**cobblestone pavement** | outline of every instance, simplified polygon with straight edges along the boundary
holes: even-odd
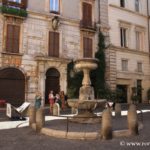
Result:
[[[112,149],[117,150],[115,149],[122,150],[130,149],[135,150],[149,150],[150,148],[150,112],[146,112],[148,110],[150,111],[150,105],[145,105],[147,106],[140,106],[141,109],[144,110],[143,117],[144,128],[141,130],[139,136],[132,137],[114,138],[111,140],[106,141],[98,140],[87,141],[75,140],[60,139],[54,138],[37,133],[30,128],[28,127],[16,128],[10,129],[0,130],[0,150],[52,150],[114,150]],[[116,129],[122,124],[124,124],[126,117],[123,117],[122,120],[118,119],[115,119],[115,123],[113,123],[114,129]],[[8,120],[3,118],[4,116],[3,112],[0,112],[0,123]]]

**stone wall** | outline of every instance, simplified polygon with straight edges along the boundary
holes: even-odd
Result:
[[[115,76],[110,72],[110,80],[115,80],[115,78],[114,78],[116,75],[116,84],[115,83],[114,84],[110,82],[112,87],[113,86],[119,84],[122,85],[127,85],[128,89],[127,88],[128,94],[128,103],[129,101],[130,103],[132,90],[130,89],[135,86],[136,86],[136,80],[142,80],[142,86],[144,90],[142,92],[142,96],[143,102],[147,100],[146,92],[150,86],[150,66],[149,59],[148,37],[147,16],[147,1],[145,0],[140,4],[140,13],[136,12],[135,9],[135,5],[134,1],[127,1],[125,9],[120,7],[120,2],[117,0],[109,0],[109,6],[108,11],[109,15],[110,37],[110,44],[111,42],[110,52],[114,51],[115,55],[114,54],[115,57],[111,59],[112,54],[110,53],[109,55],[111,64],[110,62],[110,66],[111,70],[116,71]],[[120,43],[120,26],[123,26],[122,25],[126,26],[128,29],[128,37],[127,35],[128,43],[128,48],[121,48]],[[135,32],[137,28],[141,28],[139,29],[144,33],[143,48],[142,50],[137,50],[136,47],[136,37]],[[128,60],[128,70],[126,71],[122,71],[122,59],[124,59]],[[141,62],[142,64],[142,71],[141,73],[137,71],[137,62]],[[117,60],[113,62],[113,60]]]

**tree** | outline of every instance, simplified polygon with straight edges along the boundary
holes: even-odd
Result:
[[[73,61],[69,63],[67,67],[67,84],[68,82],[67,94],[69,98],[78,98],[79,96],[79,90],[82,84],[83,74],[82,72],[75,72],[74,69],[74,63]]]
[[[99,60],[98,64],[98,68],[95,70],[91,71],[91,77],[92,85],[94,88],[96,98],[105,98],[102,96],[106,95],[104,94],[105,92],[105,88],[106,90],[105,83],[105,69],[106,71],[105,67],[106,69],[105,56],[105,50],[106,48],[105,43],[105,39],[103,34],[101,33],[103,32],[99,32],[99,36],[98,39],[99,37],[98,41],[99,39],[98,46],[98,50],[95,54],[95,58],[96,58]]]

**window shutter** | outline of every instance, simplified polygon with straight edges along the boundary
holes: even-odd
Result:
[[[92,5],[90,4],[88,4],[87,10],[88,14],[87,12],[88,16],[87,14],[88,21],[88,25],[91,26],[92,26]]]
[[[82,7],[83,11],[82,9],[83,13],[83,24],[87,26],[91,26],[92,24],[92,5],[87,3],[83,2],[83,9]]]
[[[59,57],[59,33],[55,33],[55,37],[53,38],[55,39],[54,42],[55,40],[54,48],[55,46],[54,51],[54,55],[55,57]]]
[[[13,26],[11,25],[7,25],[7,30],[6,43],[6,50],[7,52],[11,52],[13,47]]]
[[[15,53],[19,53],[19,46],[20,32],[20,27],[15,25],[7,25],[7,29],[6,44],[6,51],[8,52]]]
[[[18,53],[19,51],[19,41],[20,31],[20,27],[18,26],[14,26],[14,31],[13,44],[13,51],[14,53]]]
[[[54,46],[54,36],[53,32],[49,32],[49,56],[53,56]]]
[[[7,5],[8,0],[2,0],[2,4],[5,5]]]
[[[83,45],[84,57],[91,58],[92,56],[92,39],[84,37],[83,40]]]
[[[21,0],[21,4],[22,4],[21,8],[26,9],[27,8],[27,4],[28,0]]]
[[[59,57],[59,33],[55,32],[49,32],[49,56]]]
[[[92,39],[88,39],[88,57],[92,57],[92,50],[93,52],[92,48],[93,42],[92,44]]]

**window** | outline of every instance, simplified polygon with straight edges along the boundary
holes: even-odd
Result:
[[[135,11],[139,12],[140,10],[140,5],[139,0],[135,0]]]
[[[54,57],[59,57],[59,33],[57,32],[49,32],[49,53],[48,51],[49,54],[47,55]]]
[[[82,21],[83,25],[89,27],[87,26],[91,27],[92,25],[92,5],[88,3],[83,2],[82,7]]]
[[[10,0],[8,1],[19,3],[21,3],[21,0]]]
[[[50,12],[57,13],[59,13],[59,9],[60,5],[59,7],[60,3],[59,0],[50,0]]]
[[[127,29],[122,27],[120,29],[120,38],[121,42],[120,40],[121,44],[121,47],[126,47],[124,48],[128,47],[127,42]]]
[[[120,0],[120,7],[125,7],[125,0]]]
[[[93,49],[92,51],[93,47],[92,49],[93,45],[92,42],[93,44],[93,42],[91,38],[83,37],[83,57],[91,58],[92,57],[92,53]]]
[[[141,62],[137,62],[137,72],[142,72],[142,63]]]
[[[143,33],[139,31],[134,32],[136,33],[136,49],[139,50],[143,50],[144,48],[144,40]]]
[[[122,61],[122,71],[128,71],[128,60],[124,59]]]
[[[6,43],[6,51],[12,53],[19,53],[19,42],[20,38],[19,40],[20,34],[20,26],[14,25],[12,25],[8,24],[7,27]]]

